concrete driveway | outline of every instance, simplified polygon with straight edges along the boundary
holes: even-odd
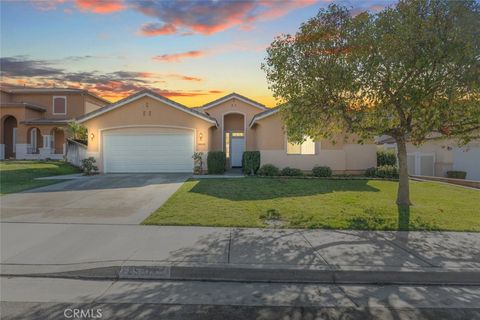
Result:
[[[0,221],[5,222],[34,222],[57,223],[128,224],[138,224],[164,203],[182,184],[190,176],[186,174],[108,174],[80,178],[40,188],[25,191],[20,193],[5,195],[0,198],[1,204]]]

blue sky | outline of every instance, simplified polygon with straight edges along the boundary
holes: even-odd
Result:
[[[331,2],[327,0],[267,1],[259,0],[227,1],[87,0],[15,1],[3,0],[1,4],[1,54],[2,86],[21,85],[41,87],[65,86],[86,88],[110,100],[114,101],[145,87],[153,89],[172,99],[190,106],[197,106],[234,91],[272,107],[275,103],[260,67],[265,55],[265,50],[275,36],[284,33],[295,33],[301,23],[316,14],[321,7],[325,7]],[[390,0],[349,1],[337,2],[359,10],[378,10],[394,2]]]

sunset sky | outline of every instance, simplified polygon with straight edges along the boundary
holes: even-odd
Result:
[[[237,92],[269,106],[276,104],[267,86],[265,75],[259,67],[265,56],[265,50],[276,35],[284,33],[295,33],[301,23],[316,14],[319,8],[329,5],[329,0],[265,1],[228,1],[82,0],[61,0],[9,1],[1,0],[1,82],[4,87],[15,85],[31,87],[76,87],[88,89],[112,102],[144,88],[150,88],[174,100],[191,107],[198,106],[232,92]],[[354,11],[365,10],[375,11],[392,4],[394,0],[374,0],[364,1],[346,0],[336,2],[351,7]]]

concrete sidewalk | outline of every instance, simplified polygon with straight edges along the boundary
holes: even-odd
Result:
[[[27,275],[61,277],[111,279],[217,280],[232,281],[250,281],[344,283],[480,284],[480,233],[428,232],[389,232],[314,230],[290,230],[186,227],[111,225],[9,223],[0,223],[1,233],[1,275]]]

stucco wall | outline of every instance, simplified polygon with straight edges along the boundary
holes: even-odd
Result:
[[[102,162],[101,147],[102,132],[106,130],[120,130],[123,132],[136,132],[140,133],[155,132],[174,132],[179,130],[192,132],[195,136],[195,147],[197,151],[206,153],[209,149],[209,145],[210,127],[215,125],[195,116],[174,108],[161,102],[148,97],[144,97],[125,105],[82,123],[87,127],[89,136],[87,155],[96,157],[100,167]],[[93,132],[94,138],[90,137]]]
[[[17,121],[17,143],[26,143],[26,132],[24,132],[24,127],[19,123],[25,119],[25,108],[11,107],[1,107],[0,129],[1,127],[0,134],[0,143],[4,144],[4,129],[3,124],[5,119],[9,116],[14,116]]]
[[[50,93],[46,94],[16,94],[12,95],[12,102],[27,102],[45,107],[46,111],[44,114],[45,118],[56,119],[61,119],[78,117],[84,114],[84,96],[81,94]],[[67,96],[67,115],[53,115],[53,96]]]
[[[315,142],[315,149],[316,151],[314,155],[297,155],[287,154],[287,141],[279,113],[258,121],[254,128],[257,146],[261,153],[261,164],[271,163],[281,168],[288,166],[298,168],[307,171],[311,170],[314,166],[319,165],[329,166],[333,170],[337,172],[359,173],[368,168],[376,165],[376,145],[372,143],[362,145],[356,144],[357,138],[351,135],[346,139],[344,135],[339,135],[333,139],[335,143],[329,140],[323,140]]]
[[[453,147],[452,141],[429,141],[419,147],[415,147],[413,144],[409,143],[407,145],[407,153],[413,153],[417,152],[426,153],[431,153],[435,154],[435,161],[434,168],[435,176],[439,176],[441,177],[445,176],[447,171],[452,170],[453,164],[453,158],[452,145]]]
[[[0,91],[0,102],[10,102],[11,100],[11,94],[10,94],[6,92]]]
[[[246,150],[256,150],[257,148],[253,130],[248,127],[249,123],[256,114],[262,112],[263,110],[235,98],[232,98],[220,104],[205,110],[208,113],[213,117],[216,118],[220,127],[212,132],[212,150],[223,150],[223,137],[222,139],[224,125],[223,116],[233,113],[238,113],[245,116],[245,120],[244,124],[245,128]]]

